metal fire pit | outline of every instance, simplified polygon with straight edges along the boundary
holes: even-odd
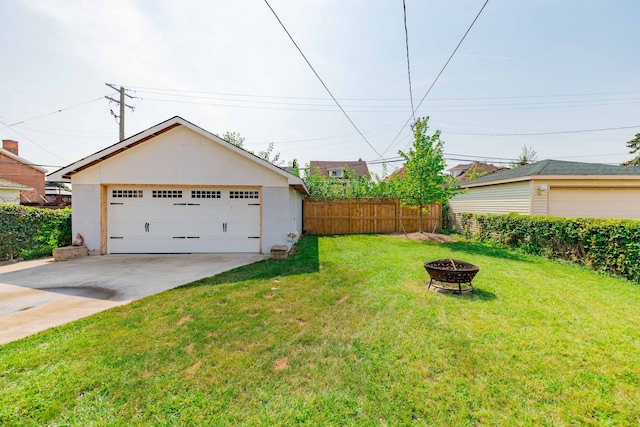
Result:
[[[479,271],[479,267],[467,262],[454,259],[446,258],[423,263],[430,277],[429,288],[433,287],[437,289],[452,290],[459,293],[472,291],[473,287],[471,281]],[[448,283],[453,284],[458,284],[457,288],[445,285]],[[464,289],[461,284],[465,285]]]

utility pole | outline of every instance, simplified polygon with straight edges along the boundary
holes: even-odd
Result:
[[[118,89],[114,84],[104,83],[109,87],[119,92],[119,101],[109,96],[105,96],[105,98],[113,102],[118,103],[120,108],[118,116],[111,109],[111,114],[115,117],[119,119],[119,140],[121,141],[125,139],[124,133],[125,123],[125,107],[129,107],[133,112],[136,108],[132,106],[125,103],[125,96],[133,99],[134,97],[130,95],[125,92],[125,88],[121,85]]]

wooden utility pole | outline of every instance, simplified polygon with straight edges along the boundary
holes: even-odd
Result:
[[[125,103],[125,96],[133,99],[134,97],[130,95],[125,92],[125,88],[121,85],[118,89],[114,84],[104,83],[109,87],[119,92],[119,101],[109,96],[105,96],[105,98],[111,101],[119,104],[119,115],[117,115],[111,111],[113,116],[119,119],[119,140],[121,141],[125,139],[125,107],[129,107],[133,112],[136,108],[132,106]]]

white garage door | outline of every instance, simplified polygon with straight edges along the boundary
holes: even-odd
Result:
[[[549,215],[555,216],[605,218],[625,218],[640,219],[640,199],[638,189],[634,188],[564,188],[551,186],[549,194]]]
[[[109,253],[184,253],[207,252],[260,252],[260,192],[255,189],[231,188],[123,187],[108,187],[108,226],[107,233]]]

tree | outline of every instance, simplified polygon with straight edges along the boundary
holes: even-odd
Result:
[[[243,148],[243,143],[244,145],[245,138],[241,136],[239,132],[231,131],[227,131],[221,135],[215,134],[219,137],[236,146],[240,148]]]
[[[71,187],[70,189],[66,184],[62,182],[46,181],[45,182],[45,186],[48,187],[57,187],[67,191],[71,191]]]
[[[518,155],[517,162],[513,164],[513,169],[527,164],[534,163],[538,161],[538,156],[537,152],[530,147],[527,147],[525,143],[525,145],[523,145],[521,153]]]
[[[466,180],[473,180],[489,174],[489,171],[481,168],[476,164],[466,172]]]
[[[231,131],[227,131],[221,135],[215,135],[234,145],[252,154],[256,154],[254,152],[245,148],[244,147],[245,138],[241,136],[239,132]],[[284,166],[285,161],[280,159],[281,153],[276,153],[272,158],[272,153],[274,148],[274,144],[272,141],[269,145],[266,151],[259,151],[257,156],[277,166]]]
[[[280,160],[281,153],[277,153],[271,157],[274,148],[274,144],[275,143],[271,142],[268,147],[266,151],[259,151],[258,153],[258,157],[271,163],[277,166],[281,166],[285,163],[284,160]]]
[[[396,179],[397,192],[401,195],[403,204],[417,206],[420,212],[419,231],[423,233],[423,213],[425,206],[434,203],[446,203],[457,191],[459,187],[452,185],[451,180],[444,172],[446,165],[444,158],[444,142],[440,140],[441,131],[437,130],[433,135],[427,135],[429,116],[417,120],[412,127],[414,139],[413,146],[408,153],[399,150],[398,154],[405,159],[404,167],[405,172]]]
[[[632,166],[640,166],[640,133],[637,133],[633,139],[627,142],[627,147],[630,149],[629,154],[636,154],[635,158],[625,163]]]

